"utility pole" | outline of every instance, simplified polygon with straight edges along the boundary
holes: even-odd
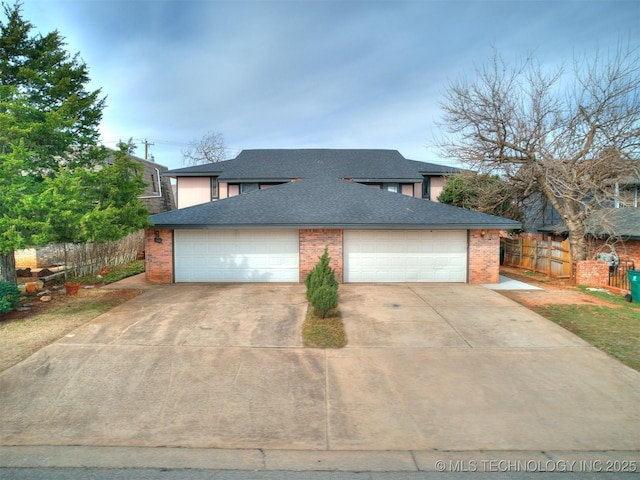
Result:
[[[145,148],[145,152],[144,159],[147,160],[149,159],[148,154],[149,146],[153,146],[154,144],[145,139],[142,143],[144,144]]]

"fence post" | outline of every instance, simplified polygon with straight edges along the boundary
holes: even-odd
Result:
[[[522,236],[520,239],[519,237],[519,268],[522,268],[524,259],[523,240]]]
[[[553,256],[553,243],[551,240],[547,240],[547,249],[546,270],[546,275],[552,277],[551,260]]]

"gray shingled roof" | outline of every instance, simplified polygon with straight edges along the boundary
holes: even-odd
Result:
[[[220,176],[219,180],[227,181],[242,180],[272,180],[277,181],[295,178],[317,178],[323,176],[342,179],[349,178],[359,181],[389,180],[419,182],[422,178],[412,164],[405,159],[399,152],[394,150],[336,149],[298,149],[284,150],[272,149],[268,150],[243,150]]]
[[[462,172],[463,170],[459,168],[455,167],[436,164],[414,160],[407,160],[408,162],[412,162],[415,166],[421,175],[450,175]]]
[[[618,236],[624,238],[640,238],[640,208],[630,207],[622,208],[603,208],[595,212],[584,221],[586,235],[609,237],[607,236]],[[558,234],[567,234],[568,230],[564,222],[559,224],[544,226],[537,231]]]
[[[429,174],[454,173],[459,169],[405,159],[397,150],[367,149],[260,149],[258,150],[244,150],[234,159],[221,162],[177,169],[168,171],[167,176],[186,176],[219,175],[219,180],[228,182],[281,181],[288,181],[295,178],[315,178],[323,176],[342,179],[347,178],[362,182],[373,181],[412,182],[422,182],[422,173]]]
[[[370,229],[381,228],[404,229],[458,229],[481,228],[516,229],[521,227],[519,222],[387,191],[356,183],[329,178],[318,178],[297,181],[221,200],[151,216],[150,221],[157,227],[180,229],[253,228],[347,228]]]
[[[219,175],[224,169],[228,162],[232,162],[234,160],[227,160],[218,162],[202,164],[193,166],[170,170],[163,175],[172,177],[179,176],[205,176],[210,174],[215,175]]]

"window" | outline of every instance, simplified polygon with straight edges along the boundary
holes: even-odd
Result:
[[[210,188],[211,194],[211,200],[214,200],[219,198],[218,177],[211,177],[211,184]]]
[[[259,187],[257,183],[244,183],[240,184],[240,193],[243,194],[252,192],[258,190]]]
[[[396,193],[400,192],[399,184],[397,183],[383,183],[383,189],[388,191]]]
[[[423,185],[422,198],[429,200],[431,200],[431,177],[427,176],[423,176]]]

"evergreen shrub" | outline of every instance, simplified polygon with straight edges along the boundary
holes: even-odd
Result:
[[[8,282],[0,282],[0,314],[8,313],[13,310],[18,306],[20,298],[20,292],[18,288],[15,284]]]
[[[319,258],[319,262],[309,274],[305,280],[305,285],[307,289],[306,295],[313,308],[315,315],[321,318],[325,318],[330,311],[338,306],[338,288],[339,284],[335,278],[334,270],[330,266],[330,258],[328,252],[328,246],[326,246],[323,255]]]

